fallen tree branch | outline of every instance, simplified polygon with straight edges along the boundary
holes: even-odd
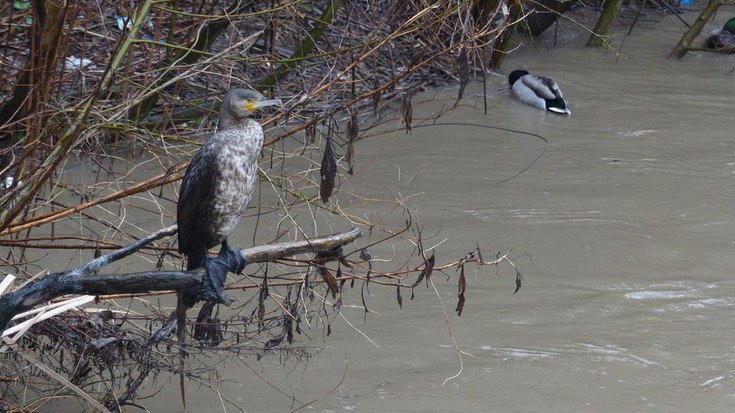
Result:
[[[52,274],[5,295],[0,298],[0,331],[4,330],[7,324],[16,314],[57,297],[68,294],[97,295],[134,293],[191,288],[203,285],[204,269],[198,269],[190,271],[149,271],[129,274],[87,275],[78,269]],[[313,253],[333,250],[353,241],[362,235],[362,231],[357,227],[349,231],[312,239],[260,246],[239,250],[249,263],[264,262],[304,253]],[[137,246],[143,246],[138,241]]]

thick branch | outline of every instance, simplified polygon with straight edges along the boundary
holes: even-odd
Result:
[[[137,293],[192,288],[203,285],[204,269],[189,271],[149,271],[140,273],[87,276],[76,270],[52,274],[38,281],[0,297],[0,331],[3,331],[14,315],[57,297],[69,294],[99,295]],[[362,233],[358,227],[347,232],[334,234],[315,239],[260,246],[239,250],[249,263],[264,262],[304,253],[314,253],[333,250],[349,243],[360,237]]]

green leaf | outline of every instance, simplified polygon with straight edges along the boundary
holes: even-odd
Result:
[[[20,10],[22,11],[30,9],[31,6],[30,1],[24,0],[16,0],[13,2],[13,6],[16,10]]]

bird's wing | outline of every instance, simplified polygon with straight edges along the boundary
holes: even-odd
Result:
[[[215,186],[206,180],[217,176],[217,162],[213,159],[216,154],[205,145],[193,157],[183,179],[179,195],[179,201],[177,205],[177,215],[179,246],[179,250],[185,253],[193,252],[191,242],[196,240],[195,244],[201,243],[201,239],[205,235],[201,232],[210,226],[208,222],[201,222],[211,215],[207,212],[213,208],[211,203]]]
[[[539,79],[547,88],[549,92],[553,93],[555,99],[556,98],[563,98],[562,92],[561,91],[557,83],[552,79],[548,77],[543,77],[542,75]]]
[[[521,78],[522,83],[533,91],[537,96],[543,99],[555,99],[561,97],[561,94],[556,84],[552,79],[545,77],[540,77],[532,75],[526,75]]]

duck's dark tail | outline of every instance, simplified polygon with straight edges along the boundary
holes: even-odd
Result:
[[[566,102],[563,98],[558,98],[554,99],[546,99],[546,107],[548,111],[561,114],[571,114],[571,112],[568,108]]]

